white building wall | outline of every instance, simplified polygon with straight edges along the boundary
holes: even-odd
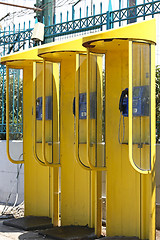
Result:
[[[16,179],[18,171],[20,167],[20,165],[14,164],[9,161],[7,157],[6,150],[6,141],[2,140],[4,141],[0,141],[0,202],[5,203],[10,193],[12,192],[11,197],[9,201],[10,205],[14,203],[16,198],[16,194],[18,193],[18,202],[16,203],[20,203],[23,201],[24,197],[24,167],[21,168],[18,180]],[[23,151],[22,152],[23,146],[23,142],[21,141],[11,141],[10,144],[10,152],[13,159],[18,160]],[[21,156],[20,160],[22,160],[24,156]]]
[[[26,22],[26,24],[25,28],[28,28],[29,21],[31,21],[32,26],[34,26],[34,22],[35,22],[34,18],[35,14],[33,10],[29,10],[22,8],[9,6],[1,4],[0,5],[0,19],[4,17],[6,14],[10,13],[10,16],[5,18],[4,20],[0,21],[0,26],[1,24],[2,31],[6,28],[11,27],[11,31],[13,29],[13,25],[15,24],[17,29],[19,26],[19,22],[20,24],[20,28],[23,29],[24,27],[24,22]],[[34,7],[34,5],[36,2],[36,0],[5,0],[5,3],[8,3],[23,6]],[[13,14],[14,13],[16,14]]]
[[[80,7],[81,9],[81,18],[86,17],[86,9],[88,5],[88,16],[91,16],[93,13],[93,5],[95,5],[95,14],[99,14],[100,12],[100,3],[102,3],[102,13],[108,12],[109,0],[81,0],[75,7],[75,19],[79,19],[80,17]],[[67,20],[67,10],[69,13],[69,20],[72,20],[72,5],[66,3],[65,5],[61,6],[62,5],[57,3],[60,1],[55,1],[57,2],[56,6],[56,23],[60,23],[61,21],[61,12],[62,14],[62,22],[68,21]],[[156,20],[157,24],[157,36],[156,55],[156,65],[160,65],[160,30],[159,32],[160,24],[160,14],[157,14],[153,16]],[[84,33],[78,33],[56,38],[56,42],[66,38],[74,37],[78,35],[87,34],[87,32],[82,32]],[[112,4],[112,10],[118,10],[119,8],[119,0],[111,0]],[[127,0],[121,0],[121,8],[126,8],[127,6]],[[137,5],[142,4],[143,4],[144,0],[137,0]],[[124,26],[127,25],[127,21],[122,21],[120,26]],[[119,28],[119,23],[115,23],[113,28]],[[138,22],[144,21],[143,16],[142,18],[138,18],[137,21]],[[148,16],[144,19],[148,20],[152,18],[152,16]],[[102,30],[106,30],[106,26],[104,26]],[[89,32],[95,32],[98,30],[93,30]],[[152,0],[146,1],[146,3],[151,1]],[[68,3],[70,2],[69,0]]]

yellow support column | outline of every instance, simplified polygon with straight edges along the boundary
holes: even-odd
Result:
[[[96,182],[95,186],[96,190],[95,205],[95,234],[99,237],[101,236],[102,230],[102,172],[100,171],[96,171],[96,178],[95,176]]]
[[[154,240],[156,235],[156,221],[155,223],[156,216],[155,218],[156,212],[156,191],[155,172],[155,165],[156,155],[155,142],[156,136],[155,138],[156,128],[156,115],[155,111],[156,107],[156,101],[155,94],[156,96],[155,77],[155,46],[153,45],[151,45],[151,82],[152,80],[151,89],[151,100],[152,98],[151,105],[151,147],[151,155],[153,158],[151,164],[151,176],[150,189],[151,189],[150,193],[151,203],[149,207],[150,207],[150,212],[149,225],[151,226],[149,230],[149,239]]]

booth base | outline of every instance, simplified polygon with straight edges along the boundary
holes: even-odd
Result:
[[[63,226],[59,227],[54,227],[50,229],[47,229],[38,233],[41,235],[43,235],[54,239],[61,240],[78,240],[91,239],[95,239],[96,237],[94,233],[94,229],[86,226]]]
[[[13,214],[3,214],[5,215],[0,215],[0,220],[9,219],[13,219],[14,218]]]
[[[112,237],[105,237],[101,239],[104,240],[141,240],[139,238],[135,236],[131,237],[123,236],[114,236]],[[146,240],[147,240],[147,239],[146,238]]]
[[[5,225],[13,227],[20,229],[27,230],[25,231],[40,229],[45,229],[53,227],[53,226],[51,218],[47,217],[31,216],[26,216],[26,217],[14,219],[6,220],[2,223]]]

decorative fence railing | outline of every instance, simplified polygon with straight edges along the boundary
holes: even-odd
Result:
[[[9,113],[10,123],[9,127],[10,137],[12,139],[20,139],[22,138],[23,130],[23,77],[22,70],[16,69],[10,69],[9,74],[9,96],[10,94],[9,103]],[[0,68],[3,70],[1,75],[0,78],[0,106],[1,104],[0,111],[0,139],[5,139],[6,129],[6,103],[5,105],[6,97],[6,86],[5,82],[6,78],[4,65]]]
[[[51,25],[45,27],[44,41],[51,42],[58,37],[63,37],[66,35],[77,34],[94,30],[101,31],[105,29],[109,29],[114,28],[117,23],[121,27],[122,22],[129,23],[136,22],[138,18],[142,18],[144,20],[149,16],[155,17],[153,16],[160,13],[160,1],[153,1],[134,6],[112,11],[107,11],[104,13],[102,13],[102,3],[100,3],[100,14],[95,15],[64,22],[58,23]],[[27,30],[24,22],[23,29],[21,29],[20,23],[17,30],[14,25],[13,30],[9,27],[9,29],[4,29],[4,31],[0,31],[0,47],[1,57],[12,52],[16,52],[21,49],[25,49],[33,47],[34,43],[31,39],[33,27],[32,29],[29,21],[29,24]],[[0,138],[4,139],[6,129],[5,128],[5,67],[0,65],[0,74],[1,96],[1,108],[0,127]],[[10,132],[14,134],[21,134],[23,131],[23,124],[17,121],[14,114],[13,114],[11,123],[12,125]],[[16,104],[16,112],[19,112],[19,107],[21,103],[18,96],[18,98],[14,96],[15,92],[13,90],[13,95],[14,107]],[[17,102],[15,105],[15,98]],[[23,80],[19,78],[19,81]],[[15,79],[18,77],[14,77]]]

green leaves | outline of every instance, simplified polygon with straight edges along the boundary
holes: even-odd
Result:
[[[156,142],[159,143],[160,141],[160,67],[158,64],[156,67]]]
[[[19,72],[23,70],[15,70],[13,69],[9,71],[9,107],[10,135],[10,139],[13,140],[18,140],[22,139],[23,131],[23,78],[21,72]],[[4,80],[2,76],[0,76],[0,139],[5,140],[6,138],[6,131],[5,127],[6,125],[6,78],[4,75]]]

